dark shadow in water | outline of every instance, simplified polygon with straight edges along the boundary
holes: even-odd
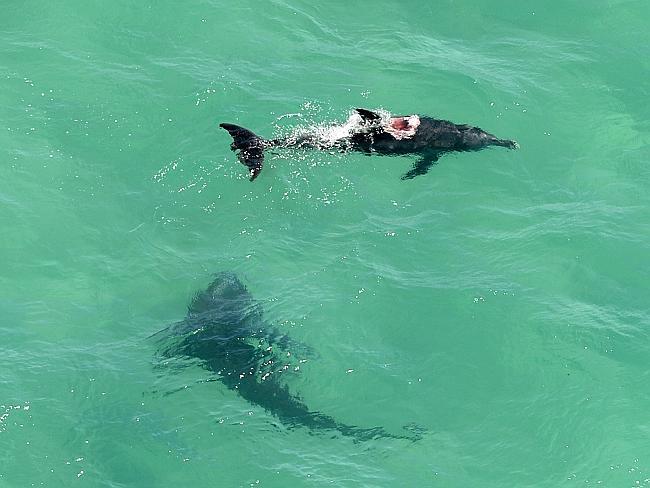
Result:
[[[302,347],[264,322],[262,307],[254,299],[234,273],[220,272],[206,290],[197,294],[191,302],[185,319],[151,336],[157,341],[161,358],[184,358],[198,360],[203,367],[214,374],[219,381],[253,404],[261,407],[278,418],[283,424],[290,427],[305,426],[313,432],[324,431],[336,431],[360,441],[381,438],[407,439],[413,441],[422,437],[417,429],[410,429],[407,435],[391,434],[381,427],[365,428],[344,424],[321,412],[309,410],[299,396],[291,393],[286,385],[281,382],[281,372],[294,368],[289,360],[297,349]]]

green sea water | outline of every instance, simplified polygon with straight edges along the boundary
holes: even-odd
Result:
[[[373,2],[242,1],[130,2],[129,1],[0,2],[0,487],[506,487],[650,487],[650,3],[626,0]],[[422,433],[419,441],[385,438],[361,441],[333,432],[291,428],[226,388],[201,367],[163,368],[149,336],[184,317],[189,301],[220,270],[235,271],[264,308],[267,321],[316,352],[285,384],[310,407],[349,425],[380,427],[398,435],[406,424]],[[344,121],[356,106],[430,115],[476,126],[522,145],[516,152],[500,148],[444,156],[428,175],[401,182],[413,159],[288,150],[269,155],[259,179],[250,184],[218,122],[238,123],[269,137],[300,127]]]

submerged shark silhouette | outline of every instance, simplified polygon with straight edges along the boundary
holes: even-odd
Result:
[[[519,147],[516,141],[499,138],[477,127],[424,116],[398,116],[357,108],[346,124],[330,127],[330,130],[317,130],[299,135],[270,140],[264,139],[246,128],[227,123],[220,124],[232,137],[231,149],[238,152],[238,159],[249,169],[250,181],[254,180],[262,170],[265,150],[276,148],[311,148],[325,150],[359,151],[366,154],[397,155],[415,155],[419,156],[412,169],[403,175],[401,179],[410,179],[427,173],[431,166],[445,153],[455,151],[475,151],[490,146],[498,146],[514,149]]]
[[[204,368],[216,374],[219,381],[248,401],[263,408],[289,427],[303,426],[315,432],[321,430],[337,431],[358,440],[366,440],[383,437],[416,440],[420,438],[416,429],[410,435],[394,435],[380,427],[365,428],[344,424],[325,414],[310,410],[297,395],[291,393],[286,385],[281,380],[281,372],[291,368],[291,350],[296,343],[264,322],[262,309],[233,272],[219,272],[206,290],[198,293],[191,302],[185,319],[155,334],[159,347],[159,354],[164,358],[180,357],[198,359]]]

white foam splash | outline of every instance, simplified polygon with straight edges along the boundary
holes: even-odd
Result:
[[[360,114],[355,111],[351,113],[346,122],[342,124],[315,125],[310,127],[300,128],[293,134],[297,137],[307,133],[317,136],[316,137],[323,147],[331,147],[339,145],[341,141],[343,141],[358,133],[368,131],[370,127],[377,126],[366,124]],[[404,116],[409,128],[401,130],[395,129],[392,124],[394,116],[388,111],[381,109],[377,109],[373,112],[378,114],[380,118],[378,125],[382,127],[384,131],[398,140],[410,138],[414,136],[420,124],[420,118],[416,115]]]

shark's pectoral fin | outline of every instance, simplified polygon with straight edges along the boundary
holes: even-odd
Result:
[[[432,165],[438,161],[439,157],[437,154],[428,154],[415,162],[413,168],[406,173],[401,177],[402,180],[411,179],[417,176],[426,174]]]
[[[282,351],[286,351],[288,353],[287,357],[299,358],[301,360],[312,359],[318,357],[317,351],[312,347],[300,341],[293,339],[274,326],[268,330],[264,338],[267,343],[277,345]]]

